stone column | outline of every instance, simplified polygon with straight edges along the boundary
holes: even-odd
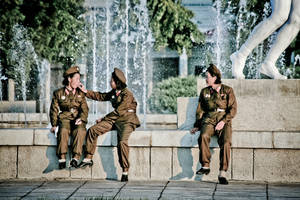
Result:
[[[8,79],[8,98],[9,102],[14,102],[15,98],[15,83],[13,79]]]
[[[182,77],[186,77],[188,74],[188,61],[187,63],[188,59],[187,56],[186,51],[187,50],[183,49],[183,53],[180,55],[179,62],[179,76]]]
[[[46,71],[45,88],[45,113],[47,113],[48,120],[49,122],[49,113],[51,98],[50,100],[51,93],[50,95],[51,91],[50,89],[51,81],[50,83],[51,78],[50,80],[51,74],[51,64],[48,64],[47,67]]]

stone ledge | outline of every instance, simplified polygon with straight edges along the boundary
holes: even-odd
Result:
[[[246,96],[253,97],[251,96],[260,97],[300,97],[300,80],[298,79],[279,80],[269,79],[247,79],[243,80],[235,79],[222,79],[223,83],[233,88],[236,96]],[[197,94],[199,95],[202,88],[206,87],[205,79],[197,79]]]
[[[24,102],[22,101],[0,101],[0,111],[1,113],[10,112],[24,112]],[[27,99],[26,104],[26,111],[29,113],[35,113],[36,111],[36,101],[30,100],[28,101]]]
[[[284,148],[299,149],[300,147],[300,133],[298,132],[274,132],[274,148]]]
[[[1,146],[22,145],[33,145],[33,136],[34,138],[33,130],[35,129],[0,129],[0,144]]]
[[[276,97],[278,98],[271,97],[267,98],[263,97],[237,97],[238,107],[237,114],[233,120],[232,124],[233,130],[240,131],[300,131],[300,97]],[[196,110],[198,102],[198,97],[181,97],[177,99],[178,125],[179,129],[184,129],[186,130],[192,128],[195,121]]]
[[[291,149],[300,149],[300,132],[281,132],[251,131],[233,131],[232,142],[232,148],[253,148],[276,149],[284,148]],[[197,132],[195,135],[190,134],[188,130],[151,130],[147,131],[143,130],[138,130],[133,132],[129,140],[129,146],[136,147],[198,147],[198,138],[201,132]],[[43,129],[0,129],[0,145],[3,146],[31,145],[48,146],[56,146],[57,144],[55,134],[50,133],[49,129],[45,128]],[[117,146],[117,131],[112,131],[98,137],[98,141],[97,146]],[[213,136],[211,140],[210,147],[213,148],[218,147],[217,137]]]

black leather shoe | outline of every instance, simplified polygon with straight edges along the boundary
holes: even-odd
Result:
[[[66,168],[66,162],[59,162],[59,169],[63,169]]]
[[[228,183],[227,179],[224,177],[220,177],[219,175],[218,179],[220,184],[222,184],[227,185]]]
[[[70,163],[70,167],[78,168],[79,166],[78,161],[74,159],[72,159]]]
[[[121,182],[128,182],[128,175],[122,175],[121,180]]]
[[[196,173],[197,175],[201,175],[205,174],[206,175],[210,173],[210,168],[203,168],[199,169]]]
[[[82,161],[78,166],[78,167],[82,168],[86,168],[87,166],[91,166],[89,167],[93,166],[93,160],[91,160],[87,162]]]

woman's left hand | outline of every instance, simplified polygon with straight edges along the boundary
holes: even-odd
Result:
[[[220,131],[218,130],[222,130],[225,124],[225,122],[224,121],[220,121],[220,123],[219,121],[215,128],[215,130]]]
[[[75,124],[75,125],[79,125],[82,124],[82,121],[80,118],[76,119]]]

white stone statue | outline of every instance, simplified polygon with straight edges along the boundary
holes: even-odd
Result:
[[[275,65],[277,60],[281,54],[290,44],[297,35],[300,28],[300,0],[271,0],[272,12],[271,16],[266,19],[258,24],[251,33],[246,41],[237,52],[233,53],[230,57],[232,64],[232,74],[234,78],[241,79],[245,78],[243,71],[244,67],[247,57],[255,47],[269,36],[280,27],[280,29],[275,40],[270,49],[259,70],[259,72],[266,75],[271,78],[276,79],[287,79],[287,77],[280,74],[278,70]]]

